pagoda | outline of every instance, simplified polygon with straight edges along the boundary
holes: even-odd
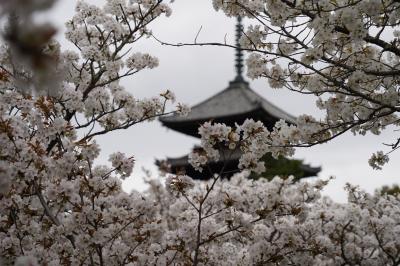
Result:
[[[172,115],[159,118],[163,125],[178,132],[198,138],[200,138],[198,131],[199,126],[206,122],[211,121],[218,123],[223,123],[229,126],[234,126],[236,123],[241,124],[247,119],[252,119],[256,121],[262,121],[269,130],[272,130],[276,122],[282,119],[291,124],[296,124],[296,118],[271,103],[255,92],[249,87],[249,83],[244,79],[242,74],[243,66],[243,54],[239,42],[240,36],[243,29],[240,16],[238,17],[236,28],[237,33],[236,38],[236,76],[226,89],[192,107],[188,116],[184,117],[177,115]],[[188,175],[195,179],[207,180],[212,176],[207,171],[199,172],[194,170],[192,166],[188,163],[188,155],[177,158],[167,158],[165,162],[168,167],[168,171],[175,174],[179,173],[183,173]],[[225,172],[232,173],[236,172],[239,158],[240,158],[240,150],[236,150],[227,162],[218,161],[209,163],[207,168],[218,173],[224,164]],[[301,164],[300,167],[303,173],[303,177],[316,176],[321,169],[320,167],[313,168],[308,165]],[[162,162],[157,160],[156,164],[161,167]],[[283,160],[291,161],[288,158]]]

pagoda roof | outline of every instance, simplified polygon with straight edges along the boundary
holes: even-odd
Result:
[[[236,35],[236,76],[234,80],[230,82],[228,87],[222,91],[192,107],[191,112],[185,117],[175,114],[158,118],[164,126],[182,133],[196,137],[200,137],[198,133],[198,128],[204,123],[210,121],[216,123],[224,123],[229,126],[234,126],[236,123],[241,124],[247,119],[252,119],[256,121],[260,121],[270,130],[272,130],[276,122],[282,119],[291,124],[296,124],[296,118],[273,104],[255,92],[250,88],[249,83],[245,81],[242,75],[243,65],[243,54],[240,45],[240,40],[243,29],[241,22],[241,18],[237,16]],[[206,171],[200,172],[195,170],[188,162],[188,155],[177,158],[169,158],[165,161],[156,161],[157,165],[171,173],[185,173],[195,179],[208,179],[212,176]],[[238,148],[233,151],[229,150],[230,154],[228,161],[207,162],[207,169],[212,173],[217,173],[223,168],[228,178],[235,172],[239,171],[238,167],[238,163],[241,153]],[[301,163],[300,167],[303,173],[303,177],[315,176],[320,172],[321,168]]]
[[[190,176],[195,179],[202,180],[207,180],[211,178],[211,174],[207,171],[200,172],[195,170],[188,162],[189,160],[188,155],[184,155],[184,156],[176,158],[167,158],[165,162],[166,162],[169,168],[168,172],[175,174],[186,174]],[[222,167],[226,170],[228,177],[239,171],[237,167],[241,154],[240,150],[236,149],[231,153],[228,161],[223,161],[209,162],[207,170],[211,168],[212,172],[219,172]],[[300,179],[306,177],[316,177],[321,170],[321,167],[313,167],[308,164],[301,163],[300,168],[303,172],[303,176],[299,177],[295,177]],[[161,166],[162,161],[156,159],[156,165]]]
[[[203,123],[208,121],[221,122],[233,126],[235,122],[242,123],[245,119],[250,118],[257,120],[261,120],[270,130],[278,120],[282,119],[292,124],[295,124],[296,118],[276,106],[252,90],[247,82],[243,80],[233,80],[226,89],[215,95],[194,106],[188,116],[171,115],[160,118],[160,122],[167,127],[192,136],[198,137],[197,129]]]

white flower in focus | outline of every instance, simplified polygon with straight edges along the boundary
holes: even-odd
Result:
[[[189,190],[194,187],[194,184],[193,179],[186,175],[169,175],[166,179],[166,188],[171,194],[178,195],[181,193],[184,194]]]
[[[194,169],[200,172],[202,172],[203,168],[201,167],[204,166],[208,161],[207,156],[196,151],[190,152],[188,162],[191,164]]]
[[[127,158],[124,153],[118,152],[117,152],[110,155],[109,160],[112,164],[112,165],[121,176],[122,179],[126,179],[124,178],[129,177],[132,172],[134,165],[134,161],[133,157],[131,157]]]
[[[177,108],[177,113],[181,116],[187,116],[191,111],[191,109],[189,105],[182,103],[178,103]]]
[[[133,54],[128,58],[126,62],[126,66],[131,69],[141,70],[145,68],[149,68],[151,69],[157,67],[159,63],[158,59],[146,53],[140,53],[138,52]]]

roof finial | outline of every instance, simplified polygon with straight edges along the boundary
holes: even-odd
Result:
[[[243,28],[243,26],[241,22],[242,20],[240,16],[237,17],[236,32],[236,60],[235,58],[236,64],[235,63],[236,69],[236,77],[234,81],[238,82],[243,81],[244,81],[242,74],[243,64],[243,55],[242,50],[240,44],[240,39],[242,34]]]

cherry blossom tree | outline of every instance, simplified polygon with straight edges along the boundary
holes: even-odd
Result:
[[[130,175],[134,164],[133,158],[120,153],[109,155],[112,167],[94,166],[93,162],[100,150],[93,137],[113,131],[128,128],[133,125],[166,113],[166,103],[176,101],[173,93],[168,91],[150,99],[137,99],[118,84],[122,78],[130,76],[142,70],[157,67],[158,59],[148,54],[131,51],[138,40],[148,35],[148,25],[162,15],[169,16],[171,9],[161,1],[108,1],[102,9],[79,0],[74,18],[67,22],[66,38],[75,45],[77,51],[61,51],[58,43],[53,40],[54,28],[49,24],[36,24],[33,13],[51,6],[54,1],[48,0],[31,1],[1,1],[2,19],[7,21],[4,37],[5,42],[0,49],[1,73],[0,167],[1,229],[1,253],[6,263],[12,263],[16,257],[29,254],[39,258],[41,264],[79,264],[83,263],[109,265],[104,259],[105,246],[101,243],[105,241],[112,246],[125,228],[137,228],[131,232],[137,239],[138,244],[147,238],[140,231],[140,224],[144,226],[151,213],[140,209],[141,202],[131,201],[121,189],[121,180]],[[177,112],[187,112],[187,106],[179,103]],[[89,241],[94,235],[98,235],[99,244]],[[127,257],[118,262],[133,260]],[[59,250],[52,255],[50,249]],[[78,255],[74,250],[85,251]]]
[[[328,181],[293,183],[293,178],[254,181],[247,178],[250,171],[262,172],[265,166],[260,160],[268,151],[275,155],[292,153],[294,148],[285,146],[296,133],[306,136],[316,129],[290,125],[281,120],[271,132],[260,122],[249,120],[233,128],[222,124],[207,123],[198,128],[202,139],[202,150],[191,154],[190,161],[199,171],[206,171],[208,161],[223,159],[239,146],[242,153],[238,168],[244,170],[228,180],[222,179],[225,170],[212,174],[211,181],[199,183],[184,175],[167,175],[164,185],[156,179],[149,181],[149,190],[142,193],[135,191],[128,194],[121,189],[121,181],[132,173],[134,158],[118,152],[110,156],[111,167],[94,165],[94,159],[99,155],[100,149],[95,140],[96,136],[123,129],[167,113],[166,104],[176,99],[170,90],[150,99],[137,99],[120,85],[119,81],[144,69],[157,67],[158,60],[150,55],[134,51],[135,43],[149,34],[148,24],[162,15],[170,15],[171,9],[160,0],[108,0],[102,9],[79,0],[74,18],[67,22],[66,38],[76,46],[76,51],[63,51],[51,37],[54,31],[50,24],[37,24],[33,18],[33,13],[51,6],[53,0],[2,0],[0,13],[8,21],[0,54],[1,69],[0,78],[0,264],[5,265],[302,265],[400,265],[400,226],[399,197],[387,195],[370,195],[348,185],[349,204],[337,204],[319,194]],[[183,115],[189,111],[186,105],[178,104],[175,111]]]
[[[317,106],[326,113],[324,119],[317,119],[307,115],[299,116],[296,127],[291,132],[290,145],[306,147],[326,142],[348,131],[363,135],[367,133],[379,134],[388,127],[396,129],[399,125],[399,58],[400,54],[399,43],[399,2],[391,0],[367,0],[363,1],[343,0],[334,1],[326,0],[319,1],[305,0],[213,0],[214,9],[222,10],[229,16],[240,16],[249,18],[250,24],[241,38],[241,47],[251,53],[247,60],[248,74],[250,78],[267,78],[270,87],[278,89],[283,88],[304,94],[318,95]],[[388,152],[379,151],[372,156],[369,162],[373,168],[378,169],[389,160],[388,154],[399,147],[400,137],[388,141]]]

